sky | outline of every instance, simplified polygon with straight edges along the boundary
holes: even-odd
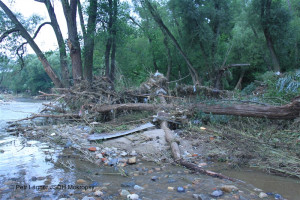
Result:
[[[44,4],[37,2],[33,0],[2,0],[14,13],[17,12],[22,14],[26,19],[33,15],[38,15],[44,18],[44,19],[41,23],[48,21],[50,21],[47,10]],[[53,30],[50,25],[45,25],[40,31],[38,35],[35,40],[35,41],[42,51],[56,50],[58,47],[55,35]],[[68,38],[67,37],[67,27],[61,4],[60,0],[51,0],[53,3],[57,19],[61,29],[64,39]],[[27,49],[29,54],[33,54],[34,52],[28,44]],[[132,4],[132,0],[121,0],[121,2],[126,1]],[[76,20],[79,26],[79,19]],[[78,28],[79,33],[81,28]],[[37,23],[37,28],[39,25]]]
[[[44,18],[43,22],[46,21],[50,21],[47,10],[44,4],[42,3],[37,2],[33,0],[14,0],[13,3],[9,3],[13,0],[2,0],[14,13],[17,12],[21,13],[25,18],[28,18],[33,15],[33,14],[38,15]],[[58,47],[55,35],[53,30],[50,25],[45,25],[41,30],[35,40],[35,41],[41,49],[43,51],[56,50]],[[67,36],[67,28],[65,18],[63,14],[63,12],[60,1],[54,0],[54,7],[56,14],[57,19],[64,37],[66,40]],[[29,53],[34,53],[32,49],[31,49],[29,45],[27,45],[28,54]],[[37,24],[38,28],[39,24]]]

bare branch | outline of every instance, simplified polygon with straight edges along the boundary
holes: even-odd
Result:
[[[0,40],[0,44],[3,40],[4,39],[10,34],[15,32],[19,32],[19,29],[17,28],[13,28],[9,30],[8,30],[1,35]]]

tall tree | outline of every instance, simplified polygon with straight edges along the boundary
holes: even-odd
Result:
[[[70,0],[70,4],[68,0],[61,0],[62,5],[67,24],[68,32],[68,46],[70,51],[70,55],[72,64],[72,68],[73,80],[75,84],[80,82],[81,81],[83,77],[82,66],[81,53],[81,49],[78,35],[76,18],[77,16],[77,12],[78,0]]]
[[[84,77],[91,85],[93,78],[93,62],[95,37],[96,25],[97,11],[98,5],[97,0],[89,0],[89,6],[87,11],[88,15],[88,20],[86,29],[83,17],[83,12],[81,7],[80,0],[78,3],[79,13],[83,35],[84,43],[83,55],[84,61]]]
[[[38,57],[42,64],[46,72],[53,82],[56,87],[63,87],[63,84],[53,70],[47,59],[43,53],[28,32],[24,27],[19,21],[9,8],[0,0],[0,6],[15,26],[14,30],[13,31],[14,32],[18,31],[22,37],[26,40]],[[12,33],[12,30],[13,29],[9,30],[7,31],[11,33]]]
[[[46,7],[51,21],[51,25],[54,31],[57,41],[59,48],[60,60],[61,72],[62,76],[62,80],[63,84],[67,87],[70,85],[69,78],[69,73],[67,60],[67,56],[65,43],[62,35],[60,27],[57,20],[53,5],[51,4],[50,0],[34,0],[38,2],[44,3]]]
[[[147,7],[153,18],[155,20],[162,32],[166,32],[164,33],[170,38],[173,43],[184,59],[188,67],[188,69],[192,78],[194,85],[200,84],[200,82],[199,77],[197,72],[193,66],[190,60],[187,56],[186,54],[181,47],[179,43],[171,32],[165,24],[157,11],[152,5],[149,0],[140,0],[141,3],[146,7]]]

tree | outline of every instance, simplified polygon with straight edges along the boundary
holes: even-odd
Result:
[[[147,7],[153,18],[156,22],[161,30],[163,32],[168,36],[173,43],[184,59],[185,60],[188,67],[188,69],[192,78],[194,85],[196,85],[200,84],[200,82],[199,77],[197,72],[194,68],[190,60],[182,49],[180,45],[174,36],[167,27],[162,20],[157,11],[152,5],[149,0],[140,0],[141,3],[146,7]]]
[[[77,24],[76,20],[77,12],[78,0],[70,0],[70,4],[68,0],[61,0],[62,5],[67,24],[68,32],[68,46],[70,51],[70,55],[72,64],[72,68],[73,80],[75,84],[80,82],[82,80],[83,76],[82,68],[81,51],[78,34],[77,28]]]
[[[88,10],[87,12],[89,17],[88,18],[87,26],[85,29],[85,25],[83,17],[83,12],[81,7],[80,0],[78,3],[78,7],[81,25],[83,35],[84,43],[83,55],[84,61],[84,77],[90,84],[92,83],[93,73],[93,63],[94,49],[94,45],[96,26],[97,11],[98,5],[97,0],[89,0],[89,5]]]
[[[38,2],[44,3],[46,7],[51,21],[51,25],[54,31],[57,41],[59,47],[60,59],[61,72],[62,76],[62,80],[63,84],[67,87],[70,85],[69,80],[69,73],[67,61],[67,56],[65,43],[59,26],[54,9],[50,1],[51,0],[34,0]]]
[[[26,40],[36,54],[43,65],[44,69],[55,85],[57,87],[63,87],[63,85],[62,83],[56,74],[53,70],[47,59],[36,43],[35,43],[33,39],[24,27],[19,21],[9,8],[0,0],[0,6],[15,26],[14,30],[12,29],[9,30],[4,33],[3,35],[14,32],[19,32],[22,37]]]

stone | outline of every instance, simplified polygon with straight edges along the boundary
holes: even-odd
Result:
[[[183,193],[184,191],[185,193],[185,188],[181,187],[177,187],[177,192]]]
[[[211,200],[211,199],[208,195],[204,194],[193,194],[193,198],[197,199],[198,200]]]
[[[96,158],[98,159],[102,159],[103,157],[104,156],[100,153],[98,154],[96,154]]]
[[[177,181],[174,179],[168,179],[168,183],[173,183]]]
[[[128,159],[128,164],[135,164],[136,162],[136,157],[132,157]]]
[[[114,158],[114,159],[109,160],[108,164],[109,166],[113,166],[117,165],[119,161],[118,158]]]
[[[94,152],[97,150],[96,147],[92,147],[88,148],[89,151]]]
[[[134,188],[136,190],[143,190],[144,188],[138,185],[135,185]]]
[[[83,200],[95,200],[95,198],[86,196],[81,199]]]
[[[174,187],[168,187],[169,192],[170,191],[173,191],[174,189]]]
[[[132,182],[125,182],[121,184],[121,187],[134,187],[136,185],[135,182],[131,181]]]
[[[137,156],[137,154],[135,150],[133,150],[130,154],[130,156]]]
[[[216,190],[212,192],[211,195],[211,196],[215,197],[219,197],[223,195],[223,191],[221,190]]]
[[[33,181],[36,181],[37,179],[38,178],[34,176],[30,179]]]
[[[232,185],[223,185],[221,188],[222,191],[229,193],[233,191],[237,191],[238,189],[236,186]]]
[[[153,181],[157,181],[158,179],[158,177],[156,176],[152,176],[151,179]]]
[[[275,194],[274,197],[276,199],[283,199],[281,195],[279,194]]]
[[[259,197],[260,198],[265,198],[269,196],[265,193],[263,192],[260,192]]]
[[[131,194],[126,190],[121,190],[120,195],[122,196],[126,196],[126,197]]]
[[[132,200],[138,200],[139,198],[140,197],[136,194],[129,194],[128,196],[127,194],[127,199]]]
[[[120,154],[122,157],[123,155],[123,157],[128,155],[129,154],[124,151],[123,150]]]
[[[95,187],[99,186],[99,183],[95,181],[96,182],[91,183],[90,185],[91,187]]]
[[[94,192],[94,195],[97,196],[102,196],[103,194],[104,193],[98,190]]]
[[[79,179],[75,182],[78,184],[85,184],[87,182],[83,179]]]

